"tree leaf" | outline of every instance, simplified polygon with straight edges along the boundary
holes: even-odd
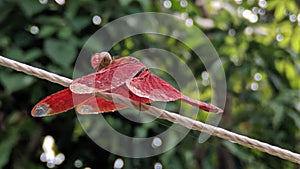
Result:
[[[27,17],[31,17],[31,16],[44,10],[46,7],[47,6],[43,5],[37,1],[33,0],[25,0],[19,1],[15,0],[16,2],[20,7],[23,11],[24,13]]]
[[[282,104],[279,104],[279,102],[274,102],[274,104],[271,104],[271,108],[274,110],[274,114],[275,113],[273,118],[272,119],[273,126],[276,128],[280,125],[282,121],[284,116],[283,117],[284,113],[284,108]]]
[[[46,26],[41,26],[40,31],[38,35],[40,38],[46,38],[50,36],[55,33],[58,28],[53,26],[45,25]]]
[[[285,8],[284,4],[281,3],[281,4],[276,7],[274,15],[275,15],[275,19],[277,20],[281,20],[285,17],[285,13],[283,12],[285,12]]]
[[[128,6],[132,1],[133,0],[119,0],[120,5],[124,7]]]
[[[37,48],[33,48],[29,50],[28,50],[25,55],[25,59],[24,57],[25,62],[30,62],[34,60],[42,55],[42,53],[41,49]]]
[[[17,143],[19,139],[18,133],[16,132],[10,132],[10,134],[7,134],[5,139],[1,140],[0,145],[1,154],[0,159],[0,168],[1,168],[8,162],[9,158],[10,155],[13,148],[16,143],[17,145]]]
[[[74,60],[76,55],[76,47],[70,43],[68,43],[65,41],[54,39],[49,39],[45,41],[44,45],[44,49],[46,53],[52,61],[58,64],[63,67],[65,66],[69,66]]]
[[[294,111],[288,111],[287,113],[294,121],[294,122],[298,129],[300,129],[300,115]]]
[[[27,76],[23,74],[0,73],[0,80],[1,82],[4,86],[8,93],[12,93],[19,90],[23,89],[32,84],[35,80],[33,77]]]
[[[80,31],[91,23],[91,18],[89,17],[77,17],[72,20],[71,21],[71,25],[72,29],[78,32]]]

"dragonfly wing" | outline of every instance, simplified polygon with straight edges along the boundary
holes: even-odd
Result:
[[[130,81],[125,82],[127,86],[136,96],[147,98],[153,101],[162,101],[166,102],[171,101],[180,100],[191,105],[199,108],[206,111],[211,112],[219,113],[223,112],[223,110],[213,105],[190,98],[184,95],[172,86],[163,80],[149,72],[149,70],[147,70],[143,72],[138,77],[134,78]]]
[[[182,95],[179,91],[169,84],[163,80],[153,74],[148,70],[144,70],[139,76],[127,81],[125,85],[129,88],[131,92],[140,97],[149,99],[153,101],[161,101],[166,102],[173,101],[181,99]]]
[[[64,112],[71,109],[76,105],[84,101],[90,97],[92,97],[90,94],[86,95],[78,95],[71,92],[69,88],[62,90],[47,97],[42,100],[35,105],[31,112],[31,115],[35,117],[40,117],[52,115]]]
[[[134,93],[131,91],[130,91],[128,87],[125,84],[121,86],[112,91],[114,93],[122,96],[126,98],[130,98],[132,100],[144,103],[148,103],[152,102],[149,98],[141,97],[134,94],[136,93]]]
[[[92,90],[88,90],[83,92],[79,90],[78,91],[76,87],[78,84],[82,84],[88,87],[97,89],[99,91],[110,91],[124,84],[128,79],[132,79],[135,76],[142,70],[146,68],[143,64],[136,59],[132,57],[122,57],[122,58],[114,60],[113,63],[101,70],[95,73],[90,74],[74,80],[70,86],[71,91],[78,94],[92,94],[93,92]]]
[[[80,114],[95,114],[107,112],[111,112],[122,109],[126,108],[127,106],[122,105],[113,103],[113,102],[108,101],[102,98],[96,97],[92,97],[87,100],[83,102],[77,106],[76,107],[76,111]]]
[[[83,102],[76,107],[76,111],[81,114],[96,114],[106,112],[110,112],[118,110],[129,107],[124,105],[114,103],[113,101],[111,102],[99,97],[92,97],[87,100]],[[126,86],[127,85],[123,85],[119,87],[118,87],[110,92],[114,93],[123,96],[123,97],[132,99],[132,100],[144,103],[147,103],[152,102],[148,99],[137,96],[130,91],[129,90]],[[85,89],[82,90],[94,90],[87,87],[81,87]],[[94,91],[97,92],[97,90]]]

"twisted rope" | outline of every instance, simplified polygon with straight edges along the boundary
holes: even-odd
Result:
[[[41,69],[24,64],[7,58],[0,56],[0,64],[6,67],[8,67],[18,71],[23,72],[29,75],[30,75],[43,79],[47,80],[51,82],[59,84],[63,86],[68,87],[72,80],[69,79],[46,71]]]
[[[149,105],[134,101],[119,95],[113,93],[97,92],[95,95],[114,102],[127,105],[130,105],[136,108],[137,107],[143,111],[143,110],[150,115],[176,123],[188,128],[210,134],[237,144],[262,151],[267,153],[290,161],[295,163],[300,164],[300,154],[275,146],[241,135],[235,133],[224,129],[203,123],[178,114],[169,112]],[[25,73],[31,75],[68,87],[72,81],[72,80],[31,66],[8,59],[0,56],[0,65],[2,65]]]

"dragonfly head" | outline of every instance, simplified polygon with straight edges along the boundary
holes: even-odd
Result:
[[[101,53],[96,53],[92,56],[91,60],[91,64],[94,70],[95,68],[98,71],[106,67],[112,63],[112,59],[111,55],[107,52],[99,52]]]

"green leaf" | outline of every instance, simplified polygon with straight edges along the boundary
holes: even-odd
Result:
[[[10,48],[4,53],[5,55],[11,57],[9,58],[20,62],[25,62],[27,63],[32,61],[40,56],[41,56],[42,53],[40,49],[36,48],[33,48],[29,50],[26,52],[25,52],[19,48],[17,47],[14,47]]]
[[[35,20],[35,22],[37,22],[39,24],[44,25],[59,26],[64,26],[66,25],[66,21],[60,16],[54,16],[44,15],[40,15],[42,16],[38,16]]]
[[[45,38],[49,37],[55,33],[58,28],[54,26],[44,25],[46,26],[42,26],[40,29],[40,31],[38,35],[40,38]]]
[[[132,1],[133,0],[119,0],[119,4],[124,7],[128,6]]]
[[[287,111],[287,113],[294,121],[294,122],[298,129],[300,129],[300,115],[297,113],[293,111]]]
[[[297,53],[300,53],[300,39],[299,41],[300,37],[300,26],[299,26],[295,28],[294,27],[294,32],[296,33],[294,33],[292,38],[291,39],[291,46],[293,50]]]
[[[36,59],[37,58],[39,58],[42,54],[42,53],[41,49],[37,48],[33,48],[29,50],[28,50],[25,55],[25,59],[24,57],[25,62],[27,62],[27,63],[32,61]]]
[[[281,3],[281,4],[276,7],[274,15],[275,15],[275,19],[278,20],[282,20],[285,16],[285,8],[284,4]]]
[[[150,6],[151,2],[152,1],[143,0],[137,0],[141,5],[145,11],[149,11],[150,9],[151,4]]]
[[[58,64],[63,67],[65,66],[69,66],[74,60],[76,56],[76,47],[73,45],[65,41],[54,39],[49,39],[45,41],[44,45],[44,49],[46,53],[52,61]]]
[[[74,30],[78,32],[80,31],[87,26],[92,23],[91,17],[87,16],[83,16],[85,17],[77,17],[72,20],[71,21],[71,26],[73,29]]]
[[[58,33],[58,37],[61,39],[67,39],[72,35],[72,31],[71,27],[65,27],[61,29],[60,29]]]
[[[4,21],[8,16],[13,9],[13,6],[11,5],[8,5],[4,6],[0,6],[1,15],[0,16],[0,23]]]
[[[71,1],[73,2],[67,1],[67,4],[65,14],[66,18],[71,19],[73,19],[76,15],[77,11],[78,12],[80,5],[79,1]]]
[[[272,120],[272,122],[275,128],[277,128],[281,123],[283,119],[284,112],[284,108],[283,105],[278,103],[279,102],[274,102],[274,104],[271,104],[271,108],[274,110],[275,114]]]
[[[44,10],[46,7],[47,6],[43,5],[37,1],[35,0],[24,0],[20,1],[18,0],[14,0],[20,7],[23,11],[24,13],[27,17],[31,17],[31,16]]]
[[[270,10],[274,9],[277,5],[278,7],[278,4],[281,2],[279,1],[269,1],[268,4],[267,9]]]
[[[223,145],[233,154],[237,157],[244,160],[244,161],[251,162],[254,160],[251,156],[248,155],[241,149],[235,144],[228,141],[223,141]]]
[[[290,11],[288,12],[291,12],[295,14],[297,14],[297,3],[296,5],[295,1],[286,1],[285,4],[286,9]]]
[[[8,48],[4,53],[4,55],[9,57],[10,59],[15,60],[22,62],[24,62],[24,53],[22,49],[18,47],[10,47],[12,48]]]
[[[9,37],[1,35],[0,38],[0,48],[2,48],[3,49],[8,47],[10,43],[11,39]]]
[[[15,45],[21,47],[25,47],[31,45],[33,41],[33,36],[27,32],[23,31],[25,32],[21,32],[15,33],[13,38],[15,42]]]
[[[19,139],[18,133],[16,132],[10,132],[11,133],[6,135],[6,136],[7,137],[2,140],[1,139],[0,146],[1,153],[0,160],[0,168],[1,168],[9,161],[9,157],[14,146],[18,141]]]
[[[33,77],[22,74],[13,74],[1,73],[0,76],[0,80],[1,82],[4,86],[8,93],[12,93],[19,90],[23,89],[32,84],[35,80]]]

